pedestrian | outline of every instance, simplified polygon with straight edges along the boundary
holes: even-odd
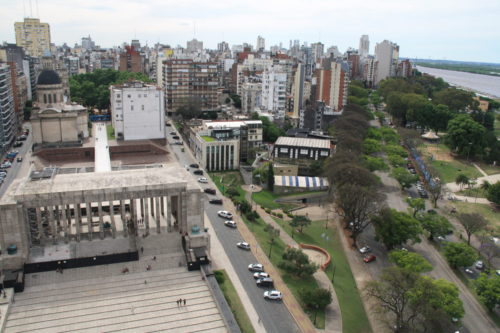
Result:
[[[151,265],[147,265],[146,270],[149,271],[151,270]]]
[[[183,305],[186,306],[186,299],[183,300]]]
[[[144,284],[146,285],[147,284],[147,280],[144,280]]]
[[[141,245],[140,251],[141,249],[141,255],[144,251],[144,249]]]
[[[156,261],[156,256],[153,256],[153,261]]]
[[[177,306],[178,308],[179,306],[179,300],[176,300]]]
[[[179,301],[179,306],[182,306],[182,299],[177,300]]]

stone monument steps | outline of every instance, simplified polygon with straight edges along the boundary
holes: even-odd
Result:
[[[17,306],[23,306],[27,309],[33,310],[38,308],[49,302],[59,305],[64,305],[76,300],[82,302],[86,300],[93,300],[97,294],[102,299],[110,299],[119,298],[126,294],[129,297],[146,293],[157,293],[163,291],[172,291],[181,290],[185,292],[198,287],[204,288],[203,287],[202,281],[194,281],[196,282],[178,283],[180,282],[174,283],[154,282],[150,284],[144,284],[144,282],[133,284],[126,288],[120,288],[112,290],[106,290],[98,289],[82,292],[68,293],[61,295],[46,296],[37,298],[23,300],[22,302],[17,302]]]
[[[170,297],[173,297],[173,301],[182,297],[188,293],[197,297],[205,297],[210,295],[208,289],[204,286],[189,286],[185,288],[164,289],[158,288],[152,288],[152,290],[143,290],[139,289],[134,293],[117,293],[113,295],[104,296],[99,294],[93,297],[77,298],[59,301],[45,302],[40,302],[36,304],[23,305],[14,307],[9,315],[9,319],[28,318],[32,316],[47,315],[55,313],[59,313],[75,311],[82,311],[102,306],[111,307],[111,303],[118,308],[124,304],[132,302],[155,302],[165,300]],[[46,306],[50,303],[50,307]]]
[[[197,332],[210,333],[228,333],[223,321],[220,319],[207,318],[202,322],[198,321],[193,321],[192,324],[180,327],[177,325],[172,325],[172,323],[168,323],[156,325],[150,325],[150,326],[131,329],[120,330],[119,332],[122,333],[126,332],[129,333],[133,333],[137,332],[144,333],[162,332],[185,333],[193,333]],[[104,331],[107,332],[118,332],[116,331]]]
[[[185,307],[178,307],[174,299],[172,299],[167,303],[146,306],[141,302],[130,303],[117,310],[110,310],[106,307],[94,307],[92,314],[75,311],[69,315],[65,313],[66,316],[62,317],[57,314],[30,318],[31,320],[26,320],[20,319],[16,321],[9,321],[7,325],[7,331],[11,332],[30,331],[41,331],[50,329],[54,332],[63,332],[73,330],[81,330],[89,327],[102,329],[104,325],[116,325],[125,323],[129,324],[134,321],[143,321],[164,322],[162,317],[167,316],[177,317],[179,321],[196,313],[198,315],[211,315],[218,311],[213,303],[204,298],[200,299],[191,297],[187,299],[188,304],[193,304]]]
[[[28,298],[44,296],[48,296],[52,294],[59,294],[64,293],[68,290],[74,292],[76,287],[79,291],[83,291],[86,288],[92,290],[96,288],[104,289],[123,286],[139,281],[144,282],[144,278],[151,279],[153,281],[170,280],[174,281],[178,278],[183,279],[201,279],[199,272],[189,272],[184,268],[180,269],[168,270],[154,270],[137,273],[128,273],[105,278],[105,280],[97,278],[88,280],[81,280],[65,282],[57,284],[43,285],[32,287],[27,287],[23,293],[16,294],[16,299],[18,302]]]

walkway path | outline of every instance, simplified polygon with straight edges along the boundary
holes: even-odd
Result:
[[[472,163],[473,166],[485,177],[489,176],[488,175],[485,171],[484,173],[484,170],[481,169],[476,163]]]
[[[107,138],[106,123],[93,123],[93,131],[95,139],[95,172],[106,172],[111,171],[111,164],[109,151],[109,147]]]
[[[342,332],[342,319],[338,299],[334,287],[324,271],[318,270],[314,275],[315,278],[318,284],[321,288],[332,290],[332,302],[328,305],[326,309],[325,328],[324,332],[333,332],[338,333]],[[299,246],[297,242],[272,218],[257,204],[255,210],[266,223],[272,226],[280,231],[280,237],[285,244],[291,247],[298,248]],[[246,192],[245,198],[248,202],[252,202],[251,193],[260,191],[262,189],[258,186],[254,185],[253,186],[243,185],[242,187]]]

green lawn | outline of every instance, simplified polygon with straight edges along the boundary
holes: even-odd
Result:
[[[216,140],[212,137],[208,136],[201,136],[202,139],[206,142],[211,142]]]
[[[477,204],[470,202],[453,202],[453,204],[457,209],[458,213],[477,213],[483,216],[487,220],[488,220],[490,224],[496,228],[500,228],[500,213],[493,211],[490,205],[482,204]]]
[[[273,209],[277,209],[288,210],[293,208],[297,206],[296,204],[292,203],[282,203],[273,201],[280,198],[287,198],[300,196],[305,194],[318,193],[323,193],[320,191],[310,191],[298,193],[284,194],[276,194],[272,192],[265,190],[252,194],[252,199],[259,205],[265,208]]]
[[[475,198],[486,198],[488,192],[476,186],[475,188],[471,189],[464,188],[463,190],[456,192],[455,193],[459,195],[467,196]]]
[[[244,183],[240,173],[237,171],[230,171],[226,172],[222,172],[212,173],[209,174],[211,178],[214,182],[220,191],[223,193],[230,187],[235,187],[238,191],[240,195],[236,198],[239,200],[245,198],[245,191],[241,187]]]
[[[486,174],[491,175],[500,173],[500,166],[494,166],[490,164],[487,164],[483,162],[476,162],[478,165]]]
[[[113,126],[110,124],[109,123],[106,127],[107,135],[108,140],[112,140],[115,139],[115,135]]]
[[[331,228],[325,229],[325,225],[324,221],[314,221],[309,227],[305,228],[303,234],[295,232],[293,234],[294,239],[298,242],[317,245],[327,250],[332,257],[332,261],[335,265],[334,286],[340,304],[342,315],[343,333],[358,333],[371,332],[370,325],[361,300],[360,293],[357,287],[348,262],[346,257],[337,231]],[[273,217],[277,223],[281,225],[286,232],[292,235],[292,228],[286,222],[278,218]],[[333,273],[332,264],[326,269],[326,273],[330,278]],[[328,236],[328,241],[321,236]]]
[[[285,251],[286,247],[285,243],[278,237],[273,244],[270,259],[273,264],[279,272],[284,281],[297,300],[304,309],[304,305],[301,300],[300,292],[305,289],[313,289],[318,288],[317,283],[313,276],[306,278],[298,279],[277,267],[282,260],[282,256]],[[243,219],[256,238],[265,254],[269,256],[271,246],[269,233],[264,228],[266,223],[259,218],[256,222],[251,222],[243,217]],[[325,323],[325,312],[321,312],[317,314],[316,323],[316,328],[324,329]],[[314,313],[308,313],[311,319],[314,320]]]
[[[235,288],[225,270],[220,270],[224,277],[224,283],[218,283],[225,297],[240,328],[243,333],[251,333],[255,331],[246,312],[236,291]]]
[[[457,160],[447,161],[433,160],[431,164],[434,169],[439,173],[441,180],[445,183],[455,182],[456,177],[460,174],[465,174],[469,179],[481,177],[482,175],[474,166],[466,164]]]

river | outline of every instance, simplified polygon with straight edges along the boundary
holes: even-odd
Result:
[[[464,72],[431,68],[427,67],[417,66],[417,68],[420,72],[428,74],[436,77],[440,77],[448,83],[461,88],[472,91],[495,98],[500,98],[500,77]]]

